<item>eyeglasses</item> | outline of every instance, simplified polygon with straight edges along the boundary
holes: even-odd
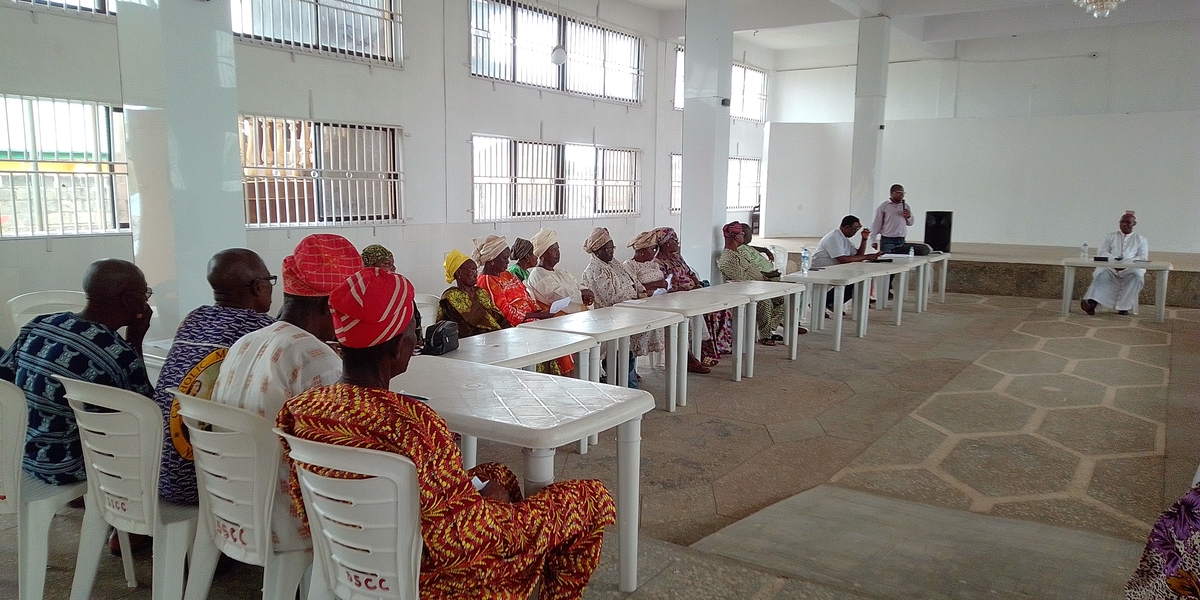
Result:
[[[153,292],[152,288],[148,286],[145,291],[144,295],[144,299],[147,301],[152,297],[153,293]]]
[[[268,282],[269,285],[273,287],[277,283],[278,279],[278,275],[269,275],[265,277],[255,278],[249,281],[246,287],[253,287],[257,282],[264,281]]]

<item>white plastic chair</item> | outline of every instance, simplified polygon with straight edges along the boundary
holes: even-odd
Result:
[[[278,553],[274,550],[271,528],[271,512],[279,489],[277,471],[280,462],[281,445],[268,422],[254,413],[187,395],[172,388],[192,444],[200,499],[200,513],[196,546],[208,539],[223,553],[240,562],[264,567],[263,600],[294,600],[301,580],[313,560],[308,550]],[[216,563],[199,564],[199,560],[193,560],[184,598],[201,600],[207,597]],[[307,590],[301,590],[302,599],[307,597]]]
[[[424,294],[418,293],[414,295],[414,300],[421,318],[422,328],[432,325],[436,320],[440,297],[430,294]]]
[[[340,600],[416,600],[418,596],[419,570],[422,553],[418,491],[415,465],[407,458],[394,453],[332,445],[299,439],[276,428],[275,433],[284,438],[289,446],[291,460],[297,461],[297,472],[317,558],[314,564],[310,598],[326,597],[331,590]],[[301,467],[299,463],[367,476],[363,479],[343,479],[324,477]]]
[[[160,501],[158,491],[164,422],[160,408],[150,399],[127,390],[55,376],[66,388],[66,396],[77,420],[87,474],[86,510],[81,532],[71,600],[85,600],[90,597],[109,524],[121,532],[153,536],[153,566],[152,599],[179,600],[184,590],[184,563],[189,551],[202,554],[208,549],[211,556],[196,556],[196,561],[216,560],[217,550],[209,542],[193,550],[198,508]],[[88,406],[102,407],[110,412],[93,412]]]
[[[18,514],[18,596],[20,600],[42,599],[43,595],[47,563],[50,526],[55,513],[74,499],[84,495],[88,489],[85,482],[62,485],[47,484],[22,471],[22,462],[28,413],[27,401],[22,390],[9,382],[0,380],[0,514]],[[128,536],[123,536],[122,546],[127,584],[131,587],[136,587],[132,561],[128,548]]]
[[[7,303],[15,330],[18,330],[35,316],[57,312],[82,310],[86,304],[86,296],[83,292],[62,290],[50,290],[23,294],[12,298]]]

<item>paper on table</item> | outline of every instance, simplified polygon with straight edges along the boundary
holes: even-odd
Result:
[[[566,309],[569,305],[571,301],[571,297],[565,297],[560,299],[553,302],[548,310],[551,314],[555,314]]]
[[[652,294],[652,296],[658,296],[665,295],[667,292],[666,288],[656,288]]]

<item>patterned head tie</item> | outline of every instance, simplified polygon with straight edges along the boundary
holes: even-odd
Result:
[[[654,231],[646,231],[639,234],[630,240],[629,244],[627,245],[635,250],[640,250],[649,248],[653,248],[656,244],[655,234]]]
[[[516,238],[511,247],[511,253],[510,258],[513,260],[518,261],[528,256],[534,252],[534,246],[531,241],[523,238]]]
[[[488,236],[473,238],[475,249],[471,258],[481,265],[499,256],[507,247],[507,242],[505,236],[489,235]]]
[[[284,291],[288,295],[315,297],[329,296],[332,291],[363,266],[362,259],[355,247],[343,236],[332,234],[312,234],[301,240],[291,255],[284,258],[282,264]]]
[[[592,232],[585,241],[583,245],[584,249],[590,254],[594,254],[598,250],[612,240],[611,236],[607,228],[597,227]]]
[[[727,238],[732,238],[743,232],[740,222],[735,221],[727,224],[722,227],[723,236]]]
[[[675,230],[669,227],[662,227],[654,230],[656,246],[660,247],[666,243],[673,241],[678,242],[679,238]]]
[[[364,267],[385,267],[384,262],[391,261],[394,265],[394,256],[392,252],[385,247],[379,244],[372,244],[365,247],[361,253],[362,262]]]
[[[409,280],[401,275],[375,267],[361,269],[352,275],[333,291],[329,301],[337,340],[344,346],[351,348],[367,348],[381,344],[399,335],[413,318],[415,289]]]

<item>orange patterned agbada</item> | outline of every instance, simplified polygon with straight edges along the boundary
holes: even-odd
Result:
[[[600,557],[604,526],[616,522],[613,499],[600,481],[591,480],[556,482],[523,500],[515,475],[501,464],[489,463],[464,471],[461,454],[444,421],[421,401],[385,390],[340,383],[310,390],[287,401],[278,416],[278,427],[299,438],[332,444],[394,452],[410,458],[416,466],[421,514],[421,529],[425,547],[420,576],[421,599],[482,598],[501,600],[526,600],[540,580],[542,600],[579,599]],[[470,482],[473,476],[503,484],[514,502],[510,504],[483,498]],[[307,523],[293,463],[289,489],[295,509]],[[349,474],[314,468],[321,475],[336,477]]]

